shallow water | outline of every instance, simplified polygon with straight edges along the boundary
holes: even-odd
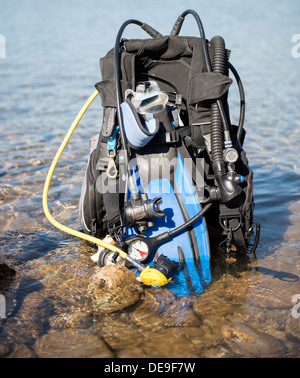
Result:
[[[25,3],[12,0],[1,5],[0,30],[6,41],[6,59],[0,58],[0,126],[1,130],[0,195],[0,259],[18,272],[15,278],[1,293],[6,299],[6,317],[0,324],[0,357],[87,357],[236,357],[241,356],[300,357],[300,328],[295,296],[300,293],[300,231],[299,158],[300,124],[299,106],[300,94],[300,59],[292,56],[292,36],[299,33],[300,4],[293,1],[226,1],[189,1],[185,7],[194,9],[200,14],[208,39],[217,34],[223,35],[231,54],[231,61],[242,78],[246,94],[246,137],[245,148],[254,174],[255,218],[262,226],[261,240],[254,258],[250,255],[240,261],[228,260],[213,250],[211,283],[199,297],[177,299],[167,290],[147,290],[143,301],[121,312],[100,316],[93,316],[89,309],[86,288],[95,268],[89,256],[95,251],[83,242],[53,228],[45,218],[41,202],[44,180],[53,157],[73,119],[93,89],[93,84],[100,80],[98,61],[113,45],[119,26],[129,18],[141,19],[164,33],[169,33],[177,17],[183,10],[181,2],[173,1],[171,7],[158,1],[103,2],[99,1],[45,2],[35,0]],[[62,156],[53,178],[49,196],[50,209],[57,220],[73,228],[79,228],[77,207],[88,153],[88,140],[100,129],[102,114],[100,104],[97,100],[84,117]],[[238,91],[233,86],[230,97],[233,121],[238,118]],[[199,35],[193,20],[187,18],[182,29],[183,34]],[[145,37],[144,33],[132,26],[126,33],[126,37]],[[240,343],[233,343],[233,332]]]

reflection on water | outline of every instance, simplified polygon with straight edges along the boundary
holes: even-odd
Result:
[[[246,90],[247,110],[246,128],[247,136],[245,147],[254,173],[255,186],[256,218],[262,225],[262,237],[255,256],[228,259],[219,251],[213,250],[211,283],[200,296],[179,299],[166,289],[146,289],[136,304],[116,313],[97,315],[91,313],[87,287],[95,271],[90,256],[94,251],[92,247],[53,228],[44,217],[41,201],[44,180],[51,161],[69,125],[99,79],[98,59],[113,45],[118,25],[135,14],[146,22],[147,6],[127,9],[124,5],[112,15],[108,4],[99,8],[98,2],[89,0],[90,7],[83,7],[79,1],[71,10],[67,4],[56,1],[42,5],[37,0],[27,3],[7,2],[3,8],[0,33],[5,35],[7,43],[6,59],[0,59],[1,94],[0,113],[1,140],[0,189],[0,259],[17,271],[14,280],[1,289],[6,301],[6,318],[0,320],[0,356],[21,357],[231,357],[241,356],[300,357],[300,319],[292,316],[293,297],[300,292],[300,232],[299,163],[300,119],[297,110],[300,97],[300,80],[299,61],[291,56],[291,36],[299,32],[295,26],[300,14],[299,4],[291,1],[285,2],[285,6],[269,1],[251,3],[207,1],[202,16],[208,39],[215,34],[223,35],[232,54],[231,61],[240,73]],[[101,111],[98,101],[84,117],[63,156],[53,178],[49,199],[51,211],[57,220],[74,228],[79,228],[77,213],[78,202],[88,151],[88,139],[100,129]],[[168,34],[172,22],[165,31],[164,4],[156,10],[153,2],[151,10],[156,28]],[[175,0],[169,18],[174,19],[183,11],[181,2]],[[232,87],[232,119],[238,114],[237,95]],[[187,20],[182,32],[189,32]],[[201,13],[195,1],[194,8]],[[98,16],[99,24],[92,22]]]

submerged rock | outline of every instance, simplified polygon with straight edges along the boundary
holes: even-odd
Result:
[[[287,336],[289,339],[294,340],[297,342],[300,342],[300,319],[299,317],[297,318],[294,317],[289,314],[286,324],[285,329]]]
[[[110,358],[114,356],[104,342],[87,330],[74,329],[65,329],[63,330],[58,330],[52,331],[44,335],[39,339],[37,341],[35,345],[35,351],[38,357],[43,358]]]
[[[198,326],[202,323],[197,316],[196,316],[192,306],[192,301],[187,298],[177,298],[176,294],[169,290],[164,288],[147,288],[142,302],[131,312],[130,317],[135,324],[145,332],[163,329],[166,327],[181,327]]]
[[[0,290],[2,290],[7,286],[8,286],[10,282],[14,279],[16,272],[15,270],[9,267],[6,263],[2,262],[0,262]]]
[[[228,325],[223,326],[221,331],[224,340],[226,344],[234,353],[247,357],[273,358],[278,357],[283,357],[286,353],[286,348],[284,344],[280,341],[273,337],[267,334],[254,329],[248,325],[236,322],[234,322]]]
[[[0,333],[0,345],[3,344],[9,346],[13,346],[30,345],[43,334],[44,329],[48,327],[48,318],[52,307],[51,303],[47,300],[38,292],[31,292],[19,301],[16,301],[16,306],[11,310],[8,309],[7,319],[2,326]],[[21,288],[19,292],[20,295]]]
[[[144,292],[140,282],[137,279],[137,275],[125,267],[120,265],[111,264],[97,269],[97,272],[92,277],[88,286],[87,293],[90,298],[92,306],[92,311],[97,314],[109,313],[121,310],[138,302],[141,296]]]
[[[150,358],[195,358],[197,355],[197,348],[193,342],[181,334],[177,332],[177,328],[167,328],[167,329],[152,333],[148,335],[143,344],[140,345],[141,350],[145,351],[145,357]]]

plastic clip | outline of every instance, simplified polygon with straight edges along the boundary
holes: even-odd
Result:
[[[119,129],[119,126],[117,126],[114,131],[112,135],[113,136],[108,137],[107,144],[107,155],[112,158],[116,156],[117,138],[117,133]]]
[[[175,130],[173,131],[169,131],[165,133],[165,143],[169,144],[170,143],[178,143],[180,140],[179,134]]]

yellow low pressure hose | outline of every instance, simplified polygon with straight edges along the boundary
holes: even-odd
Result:
[[[95,244],[111,251],[116,252],[122,257],[134,265],[140,272],[141,281],[147,285],[162,286],[169,282],[169,281],[160,271],[141,264],[130,258],[126,252],[115,246],[105,241],[68,227],[60,223],[54,219],[49,210],[48,203],[48,193],[52,177],[57,164],[69,140],[82,117],[90,105],[97,96],[99,92],[95,90],[83,106],[73,122],[55,156],[50,167],[45,181],[43,193],[43,208],[46,216],[50,223],[62,231]]]

